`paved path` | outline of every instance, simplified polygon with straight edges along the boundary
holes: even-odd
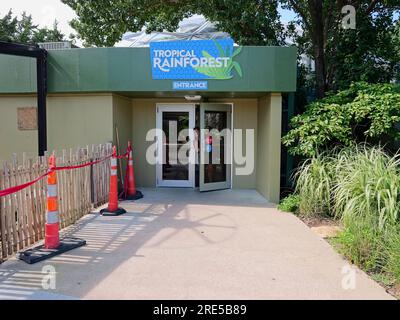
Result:
[[[324,241],[293,215],[278,212],[254,190],[231,190],[200,194],[192,190],[159,189],[155,190],[143,190],[146,198],[134,203],[122,203],[129,213],[119,217],[102,217],[98,215],[88,215],[78,224],[69,229],[69,233],[87,240],[88,245],[42,263],[31,266],[13,259],[0,266],[0,298],[15,299],[236,299],[391,299],[384,289],[357,269],[355,290],[342,289],[342,269],[347,263]],[[55,290],[46,291],[42,289],[42,267],[51,264],[57,272]]]

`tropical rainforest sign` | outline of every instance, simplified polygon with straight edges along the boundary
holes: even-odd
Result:
[[[150,42],[150,50],[153,79],[160,80],[168,79],[181,80],[190,80],[206,79],[227,80],[233,78],[235,72],[242,78],[242,70],[240,64],[234,59],[241,51],[241,47],[234,48],[233,39],[223,39],[219,40],[207,40]]]

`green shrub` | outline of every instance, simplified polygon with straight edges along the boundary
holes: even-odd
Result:
[[[301,167],[297,171],[294,176],[296,183],[296,192],[299,197],[299,214],[306,216],[311,216],[326,215],[331,213],[331,194],[334,184],[332,172],[332,159],[328,155],[324,154],[309,160],[305,161]]]
[[[293,212],[293,213],[297,212],[299,205],[299,203],[300,199],[298,195],[292,194],[282,200],[278,206],[278,209],[285,212]]]
[[[375,144],[389,142],[400,139],[400,132],[397,127],[400,120],[400,97],[399,86],[392,84],[370,84],[363,82],[353,83],[347,90],[341,91],[335,94],[331,93],[325,98],[309,104],[305,112],[292,118],[291,123],[291,129],[283,138],[283,144],[288,147],[290,152],[295,155],[301,155],[310,157],[315,156],[322,151],[327,151],[334,145],[349,146],[356,142],[367,142]]]

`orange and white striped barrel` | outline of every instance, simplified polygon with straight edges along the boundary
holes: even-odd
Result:
[[[51,171],[47,178],[47,209],[46,213],[45,236],[45,249],[54,249],[58,248],[60,244],[59,231],[59,222],[58,201],[57,180],[57,176],[56,171]],[[56,167],[56,158],[53,154],[49,159],[49,166],[50,170]]]

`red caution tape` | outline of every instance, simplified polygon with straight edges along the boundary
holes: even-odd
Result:
[[[2,190],[0,190],[0,197],[6,196],[17,192],[27,188],[32,185],[36,183],[47,176],[48,175],[53,171],[73,170],[90,166],[100,163],[111,158],[113,156],[111,155],[102,159],[81,165],[71,166],[55,167],[51,170],[32,181],[21,185],[9,188]],[[125,158],[130,154],[127,151],[124,155],[115,157],[119,159],[124,158]]]
[[[118,159],[127,158],[129,154],[129,151],[128,151],[123,155],[119,156],[116,156],[114,157]]]
[[[71,170],[72,170],[86,167],[94,165],[102,162],[112,157],[113,156],[109,156],[100,160],[84,164],[81,165],[71,166],[56,167],[52,170],[56,171]]]
[[[0,190],[0,197],[6,196],[17,192],[22,190],[34,184],[44,178],[51,173],[49,171],[36,179],[32,181],[19,186],[12,187],[4,190]]]

